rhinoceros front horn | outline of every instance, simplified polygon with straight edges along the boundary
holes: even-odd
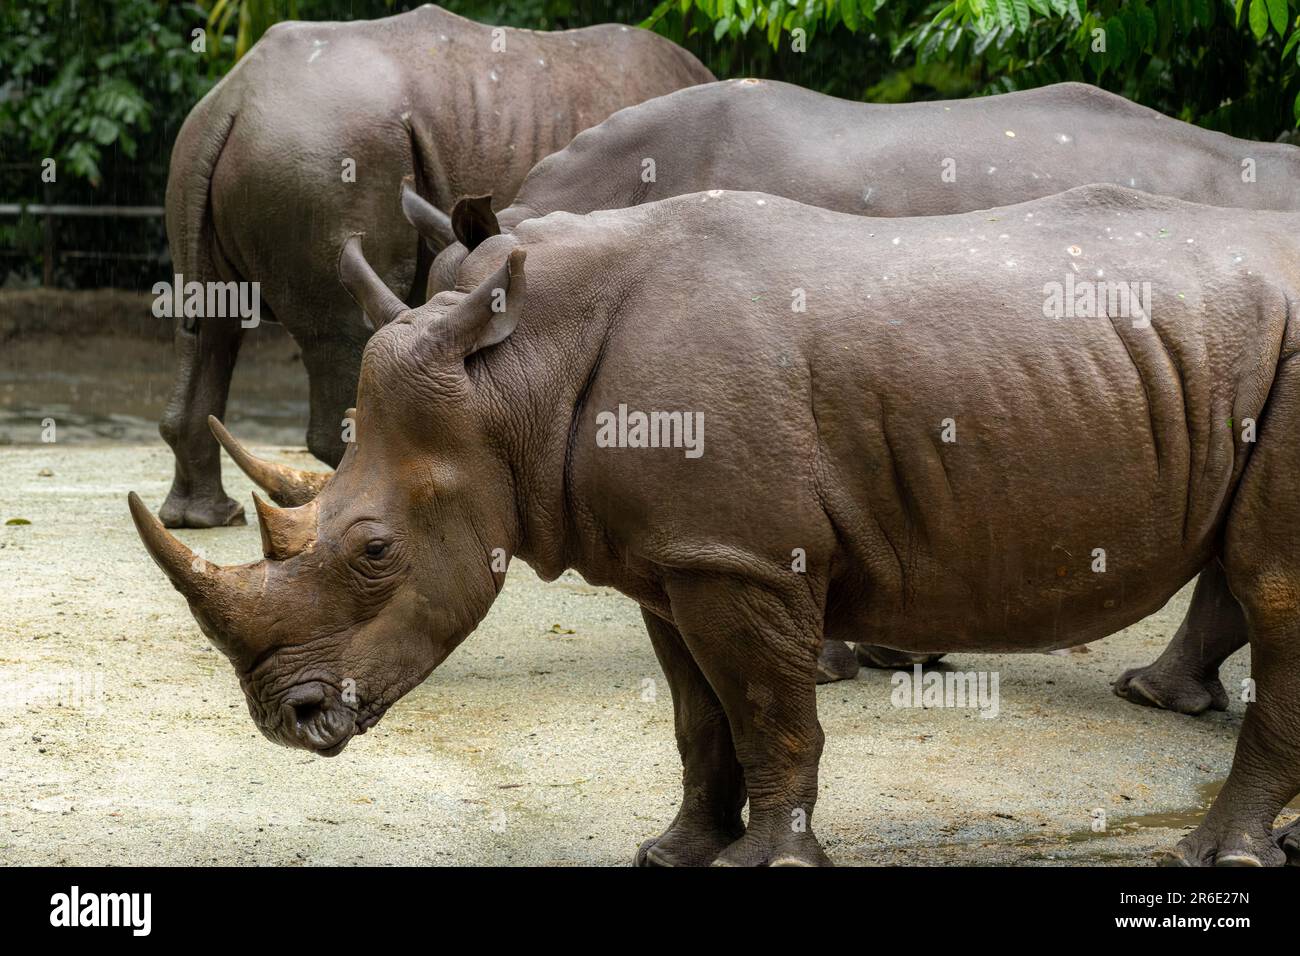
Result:
[[[285,508],[299,507],[313,501],[331,478],[331,474],[300,470],[284,465],[265,461],[254,456],[235,439],[215,416],[209,416],[208,423],[214,436],[244,473],[270,496],[275,503]]]
[[[406,176],[402,181],[400,202],[402,210],[406,218],[422,237],[433,252],[437,253],[455,241],[455,237],[450,216],[419,195],[414,186],[412,177]]]
[[[362,308],[368,326],[375,332],[408,310],[406,304],[390,290],[369,264],[362,251],[361,233],[350,235],[341,248],[337,266],[340,281],[355,303]]]
[[[230,603],[224,598],[234,597],[232,584],[230,577],[232,570],[212,564],[197,555],[168,531],[133,491],[128,496],[128,505],[137,531],[148,553],[177,589],[190,601],[203,605]]]

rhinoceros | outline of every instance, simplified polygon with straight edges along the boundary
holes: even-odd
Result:
[[[461,239],[448,246],[444,218],[408,186],[401,202],[412,222],[440,252],[429,274],[428,295],[456,287],[458,265],[472,246],[525,220],[557,211],[587,213],[713,188],[761,191],[844,212],[890,217],[951,213],[998,206],[1059,192],[1076,185],[1109,182],[1209,204],[1260,209],[1300,209],[1300,151],[1293,146],[1240,140],[1183,123],[1089,85],[1072,83],[966,101],[884,105],[851,103],[783,83],[745,79],[696,86],[620,111],[535,166],[508,207],[496,215],[489,197],[468,198],[456,204],[451,223]],[[1195,590],[1189,613],[1166,652],[1150,666],[1125,672],[1116,683],[1116,692],[1129,700],[1192,715],[1228,706],[1218,666],[1246,642],[1244,623],[1216,568],[1210,566]],[[857,660],[869,666],[892,668],[931,659],[858,642]],[[848,649],[828,641],[821,670],[824,681],[852,677],[858,667]]]
[[[714,77],[689,52],[648,31],[613,24],[553,33],[490,27],[428,5],[387,19],[348,23],[285,23],[274,26],[192,111],[180,130],[172,155],[166,198],[167,227],[175,271],[188,282],[260,282],[261,315],[280,321],[299,344],[310,381],[309,449],[332,466],[342,454],[343,411],[353,404],[361,350],[370,331],[332,273],[338,247],[348,234],[365,228],[376,267],[392,287],[423,301],[430,256],[391,199],[402,175],[414,175],[424,194],[447,209],[462,194],[488,192],[508,198],[537,160],[620,108]],[[244,523],[244,512],[222,489],[218,448],[206,426],[208,415],[222,416],[244,328],[239,320],[190,317],[176,324],[177,377],[159,429],[175,454],[175,479],[159,515],[167,526],[205,527]]]
[[[636,853],[644,864],[825,864],[812,824],[822,743],[814,690],[821,642],[870,631],[903,650],[1032,651],[1099,639],[1148,615],[1213,561],[1248,622],[1257,701],[1248,706],[1229,778],[1202,823],[1167,856],[1180,864],[1280,864],[1298,845],[1296,828],[1273,830],[1277,813],[1300,788],[1300,494],[1300,392],[1291,304],[1300,300],[1300,214],[1220,209],[1099,184],[990,212],[891,220],[850,216],[763,194],[715,191],[582,216],[554,213],[484,242],[461,265],[466,287],[409,310],[364,263],[356,236],[343,246],[339,272],[379,329],[363,353],[355,438],[334,476],[306,506],[278,510],[257,500],[265,560],[226,568],[201,563],[131,494],[130,511],[147,550],[188,602],[201,628],[234,665],[256,723],[273,741],[335,755],[446,658],[483,618],[504,582],[502,556],[524,560],[548,581],[570,568],[637,601],[670,685],[683,768],[683,805],[670,827]]]
[[[419,197],[402,196],[408,217],[440,252],[429,274],[428,295],[456,287],[456,266],[472,246],[527,219],[558,211],[581,213],[629,206],[711,188],[760,191],[843,212],[886,217],[937,215],[1008,205],[1091,183],[1112,183],[1197,202],[1254,209],[1300,210],[1300,148],[1242,140],[1187,124],[1091,85],[1072,82],[981,98],[885,105],[849,102],[785,83],[749,78],[698,85],[621,110],[542,160],[531,170],[509,205],[494,197],[463,197],[452,212],[456,243],[447,243],[445,228],[434,228],[436,214],[421,213]]]

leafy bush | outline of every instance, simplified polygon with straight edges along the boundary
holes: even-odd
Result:
[[[190,28],[203,14],[197,6],[132,0],[100,4],[54,0],[29,0],[0,10],[0,201],[140,205],[160,204],[171,141],[189,108],[219,77],[191,48]],[[74,249],[121,248],[129,255],[143,255],[164,250],[161,220],[62,219],[58,224],[61,246]],[[0,244],[22,255],[4,257],[0,266],[32,272],[39,249],[39,223],[0,219]],[[137,272],[157,268],[139,260],[83,260],[70,261],[62,278],[94,283],[129,280]],[[42,161],[54,159],[55,183],[42,181]]]
[[[841,51],[844,36],[878,47],[893,69],[885,81],[862,92],[867,99],[915,98],[945,91],[930,87],[934,76],[974,94],[1023,89],[1071,79],[1091,82],[1188,121],[1253,139],[1275,139],[1300,121],[1300,30],[1296,30],[1300,0],[969,0],[905,2],[873,0],[663,0],[645,22],[656,29],[681,36],[708,30],[714,39],[747,46],[759,41],[776,50],[801,43],[809,56],[828,43]]]

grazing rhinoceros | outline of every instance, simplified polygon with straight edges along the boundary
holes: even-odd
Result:
[[[1291,305],[1300,299],[1300,215],[1205,207],[1110,186],[1091,186],[1000,210],[933,218],[863,219],[756,193],[709,192],[585,216],[556,213],[484,243],[462,265],[466,287],[409,310],[360,259],[358,238],[345,245],[339,271],[380,329],[363,355],[355,442],[320,495],[296,510],[258,505],[266,560],[222,569],[200,563],[131,495],[131,513],[148,551],[188,601],[202,629],[233,662],[257,724],[274,741],[334,755],[433,670],[482,620],[504,580],[500,555],[522,558],[549,581],[570,567],[637,600],[673,693],[685,797],[672,826],[638,853],[640,863],[811,864],[827,862],[811,828],[822,740],[814,684],[822,640],[876,632],[902,650],[1028,651],[1099,639],[1148,615],[1214,560],[1248,620],[1258,701],[1248,706],[1229,779],[1199,828],[1180,842],[1173,859],[1186,863],[1280,864],[1297,831],[1271,832],[1278,810],[1300,790],[1300,443],[1300,385]]]
[[[346,236],[364,228],[376,267],[392,287],[422,302],[430,256],[392,202],[395,184],[413,174],[425,195],[446,208],[467,192],[511,196],[535,161],[618,109],[713,77],[691,54],[649,31],[614,25],[551,33],[486,26],[428,5],[407,13],[364,23],[280,23],[195,107],[180,130],[171,160],[166,200],[168,234],[176,272],[187,282],[260,281],[262,311],[284,324],[300,346],[310,381],[309,449],[321,459],[335,465],[343,451],[341,418],[354,399],[360,356],[369,331],[332,273],[337,250]],[[204,527],[243,523],[243,509],[222,490],[217,446],[207,428],[208,415],[222,415],[243,330],[237,319],[190,317],[177,323],[178,376],[159,430],[176,453],[175,481],[159,515],[167,526]]]
[[[470,247],[527,219],[557,211],[581,213],[626,206],[710,188],[757,190],[844,212],[883,217],[941,214],[1005,205],[1094,182],[1110,182],[1215,205],[1263,209],[1300,209],[1300,151],[1292,146],[1243,141],[1177,121],[1098,88],[1072,83],[966,101],[887,105],[855,104],[782,83],[741,79],[696,86],[618,112],[533,168],[512,204],[497,216],[489,199],[465,200],[454,207],[453,224],[463,240],[447,247],[444,217],[407,186],[401,201],[411,221],[441,252],[430,272],[428,294],[456,287],[456,269]],[[1153,665],[1122,674],[1115,691],[1129,700],[1191,714],[1228,706],[1218,675],[1219,664],[1245,643],[1244,621],[1218,570],[1212,565],[1198,584],[1188,615],[1167,651]],[[848,648],[828,641],[821,670],[824,681],[852,677],[858,668]],[[918,657],[859,642],[856,660],[877,667],[907,666]]]

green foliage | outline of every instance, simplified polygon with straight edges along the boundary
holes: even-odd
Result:
[[[349,0],[302,0],[298,4],[259,0],[239,0],[234,35],[205,33],[210,12],[205,4],[175,0],[23,0],[19,3],[0,2],[0,202],[162,205],[171,145],[188,111],[234,62],[240,40],[298,8],[320,18],[344,18],[366,4]],[[136,284],[138,277],[159,272],[158,263],[139,258],[166,253],[162,220],[65,218],[56,222],[61,250],[122,250],[123,259],[71,258],[61,261],[59,279],[80,284]],[[39,275],[41,224],[35,220],[0,217],[0,281],[7,271]],[[42,181],[42,161],[55,160],[56,182]],[[378,0],[362,16],[382,16],[389,4]]]
[[[66,0],[33,0],[0,13],[0,91],[0,142],[4,143],[6,158],[24,156],[30,161],[53,157],[61,174],[101,185],[105,153],[114,152],[133,160],[155,127],[157,104],[198,98],[212,82],[191,52],[186,32],[186,5],[133,2],[104,5],[75,4]]]
[[[890,76],[866,90],[866,99],[893,90],[915,95],[914,81],[936,73],[976,94],[1005,91],[1076,79],[1101,85],[1172,115],[1249,138],[1273,139],[1300,121],[1300,31],[1297,27],[1300,0],[954,0],[948,3],[917,0],[663,0],[643,23],[670,36],[709,32],[713,38],[744,45],[757,35],[774,51],[802,45],[809,57],[828,43],[840,45],[845,37],[859,39],[857,62],[878,50],[891,66]]]
[[[235,30],[233,59],[238,60],[274,24],[283,20],[298,19],[298,6],[296,0],[209,0],[206,28],[210,36],[224,39],[233,23]],[[221,43],[213,44],[211,53],[216,57],[221,49]]]

